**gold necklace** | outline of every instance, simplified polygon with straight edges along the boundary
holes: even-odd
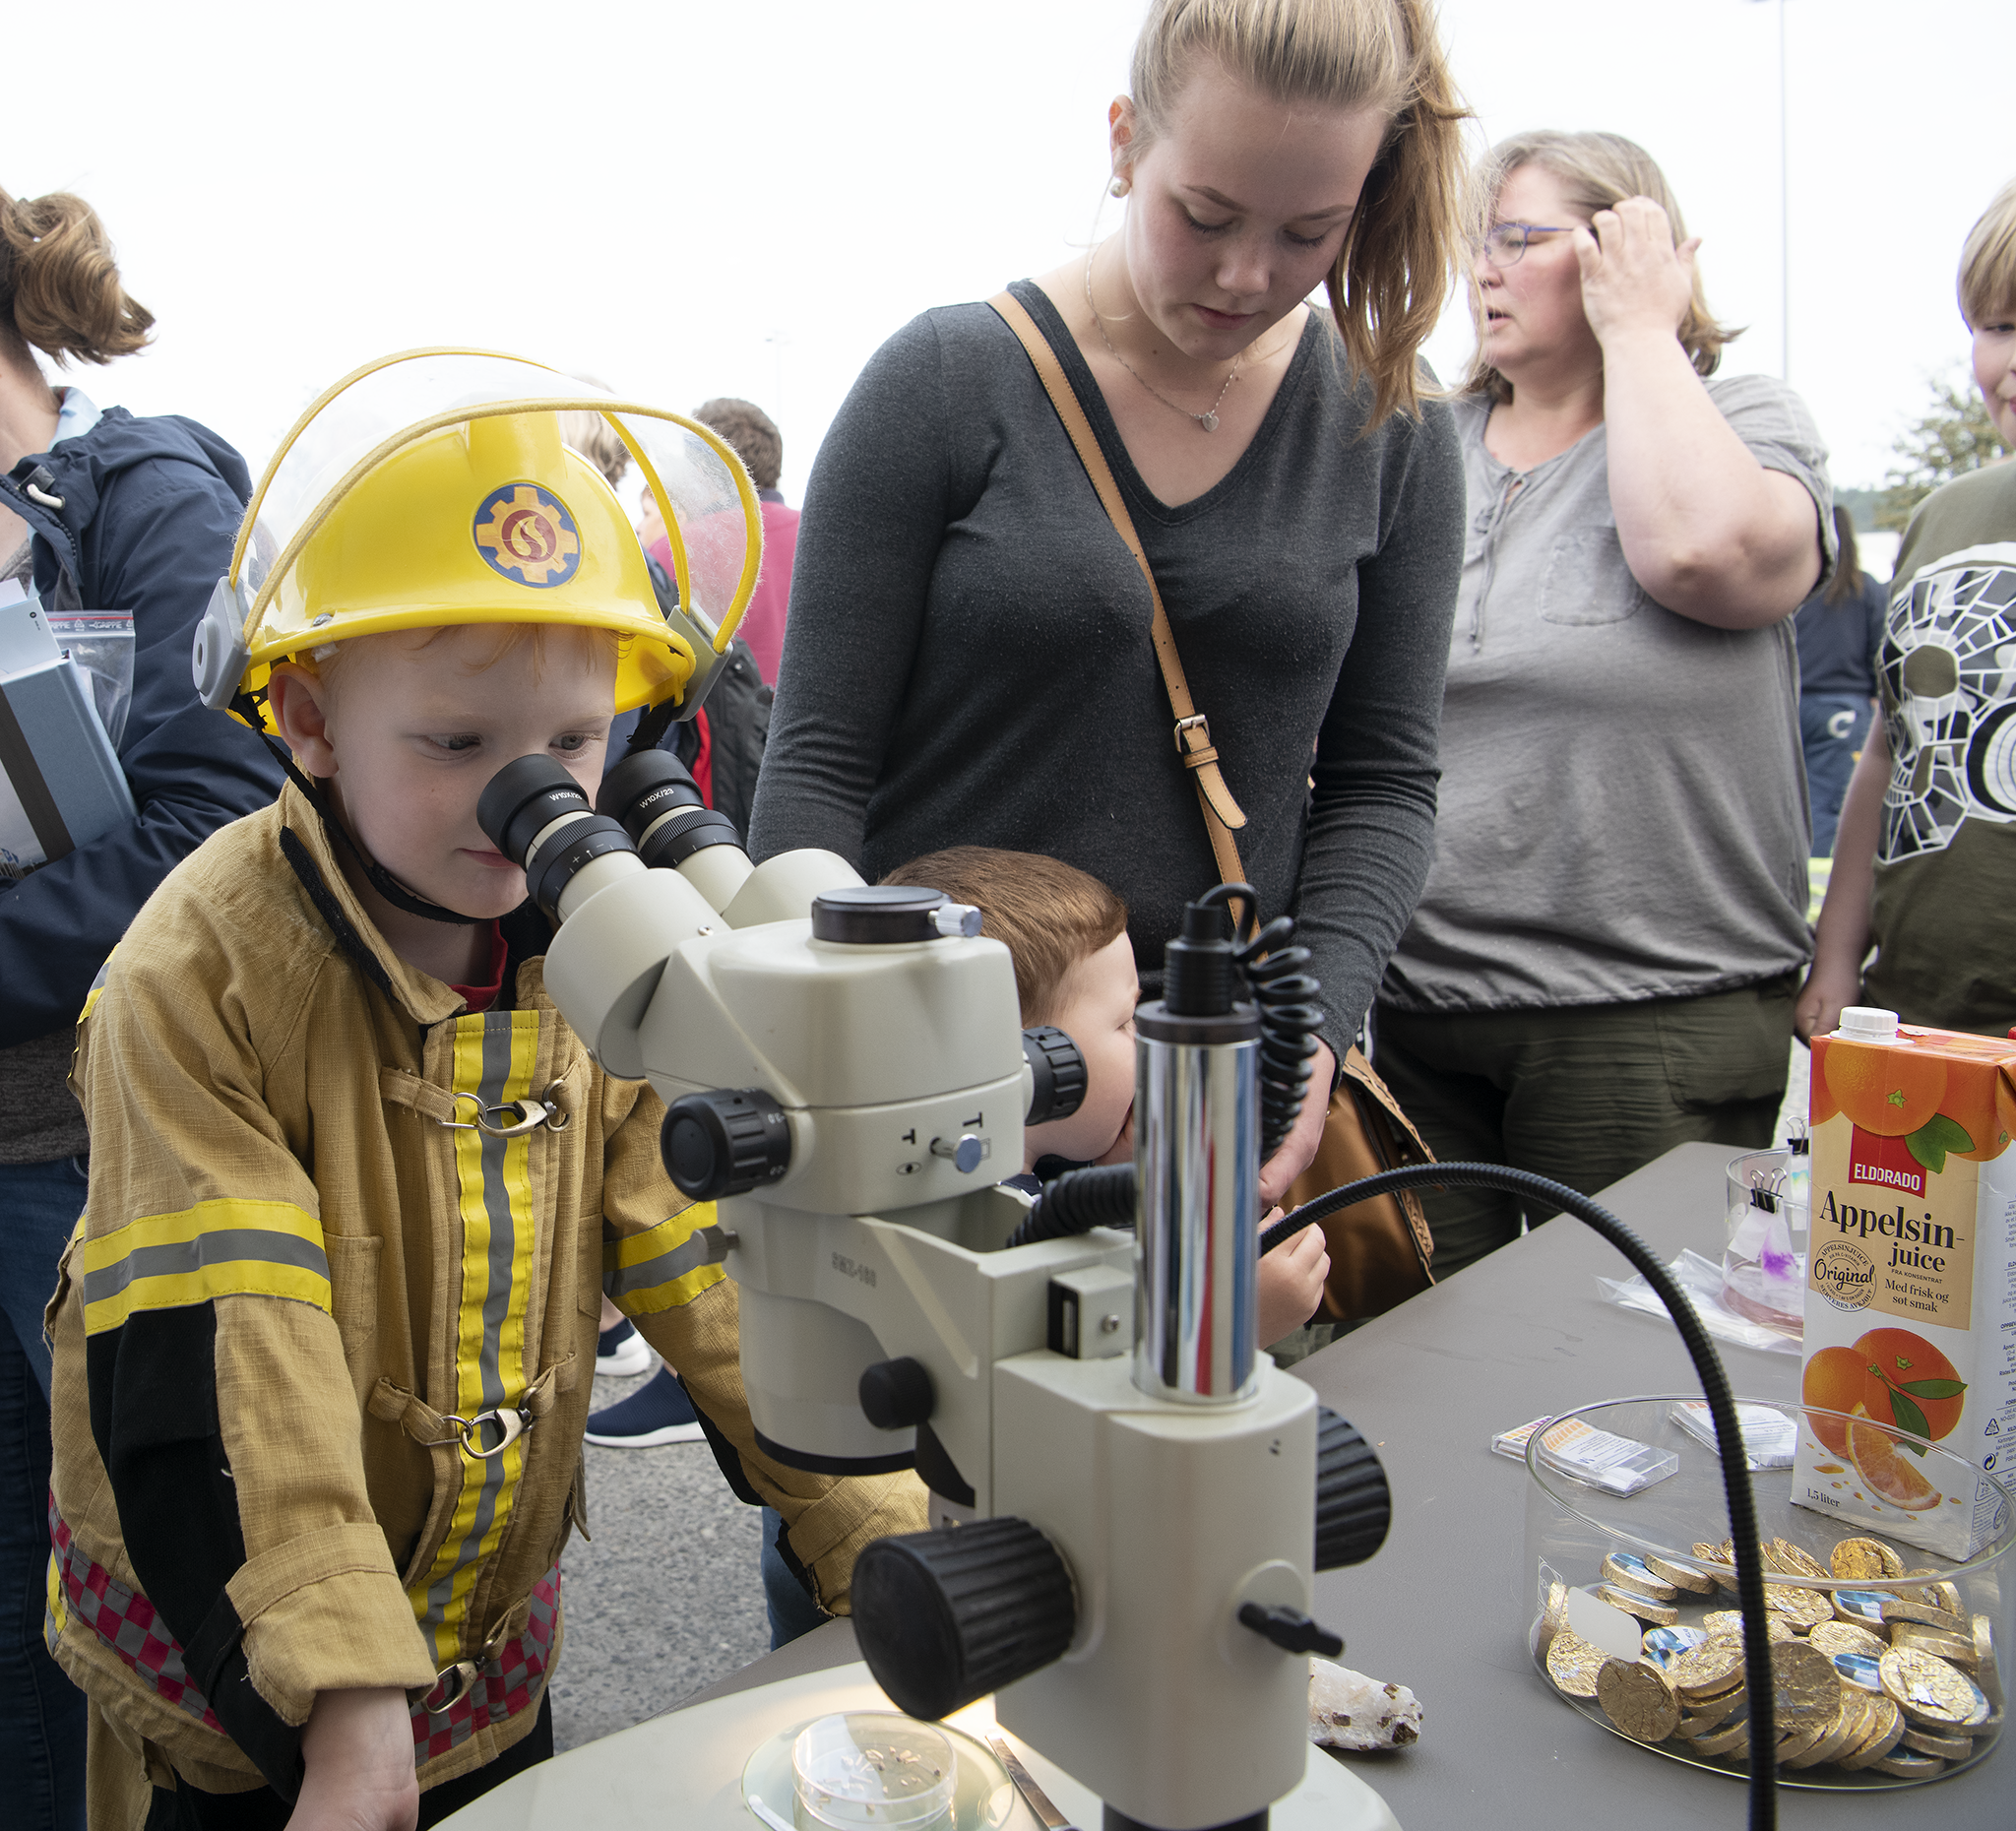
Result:
[[[1093,300],[1092,282],[1092,253],[1089,251],[1084,272],[1085,295],[1102,342],[1113,359],[1156,399],[1194,421],[1207,433],[1216,431],[1220,423],[1218,410],[1239,373],[1242,354],[1234,357],[1231,370],[1211,409],[1202,413],[1193,412],[1168,398],[1132,367],[1114,347]]]

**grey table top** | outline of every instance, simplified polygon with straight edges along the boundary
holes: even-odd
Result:
[[[1697,1389],[1689,1359],[1670,1325],[1603,1302],[1594,1276],[1628,1277],[1630,1268],[1595,1232],[1565,1218],[1544,1227],[1349,1336],[1293,1370],[1379,1448],[1396,1499],[1388,1544],[1366,1564],[1316,1579],[1316,1616],[1348,1637],[1346,1665],[1416,1689],[1427,1720],[1423,1741],[1396,1757],[1358,1757],[1354,1768],[1385,1797],[1405,1831],[1557,1827],[1582,1814],[1647,1831],[1692,1831],[1746,1822],[1744,1782],[1704,1773],[1622,1742],[1564,1705],[1530,1666],[1521,1625],[1525,1470],[1488,1450],[1490,1436],[1531,1419],[1609,1398]],[[2016,1823],[2016,1775],[2001,1752],[1976,1768],[1926,1789],[1859,1795],[1780,1789],[1780,1822],[1794,1831],[1874,1831],[1911,1820],[1958,1831]],[[1667,1262],[1685,1246],[1720,1255],[1723,1167],[1733,1153],[1726,1146],[1680,1146],[1601,1196]],[[695,1701],[858,1658],[850,1624],[836,1620],[701,1694]],[[1796,1357],[1721,1346],[1738,1396],[1796,1397]]]

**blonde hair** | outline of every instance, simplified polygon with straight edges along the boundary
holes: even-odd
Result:
[[[1064,981],[1073,968],[1110,944],[1126,929],[1127,907],[1107,886],[1082,870],[1048,856],[988,848],[960,847],[929,853],[899,867],[882,882],[929,887],[982,911],[983,933],[1006,944],[1013,962],[1023,1022],[1030,1025],[1053,1020]]]
[[[2016,179],[2004,185],[1970,230],[1964,244],[1957,280],[1958,299],[1962,315],[1972,332],[1992,316],[2009,311],[2016,303]]]
[[[110,241],[96,213],[81,198],[65,192],[21,201],[0,190],[0,351],[18,367],[34,368],[30,347],[64,364],[71,355],[98,365],[138,350],[151,340],[154,316],[123,290]]]
[[[1370,377],[1375,394],[1367,431],[1397,410],[1418,418],[1423,388],[1418,353],[1436,324],[1464,228],[1462,121],[1469,118],[1448,69],[1427,0],[1154,0],[1135,46],[1130,84],[1137,124],[1129,162],[1160,135],[1200,59],[1214,59],[1228,74],[1281,102],[1379,109],[1391,121],[1326,285],[1352,377]]]
[[[547,639],[550,634],[586,637],[588,654],[618,667],[628,639],[622,632],[602,626],[513,622],[480,626],[493,633],[494,643],[488,656],[473,664],[472,671],[484,672],[530,643],[536,680],[547,663]],[[358,644],[378,639],[370,634],[322,645],[311,651],[291,656],[286,659],[333,688],[344,664]],[[466,624],[441,624],[419,629],[403,629],[378,633],[394,637],[420,637],[410,646],[416,652],[426,650],[452,629],[470,627]]]
[[[1480,240],[1503,186],[1517,169],[1534,163],[1561,182],[1569,209],[1591,216],[1635,195],[1657,202],[1669,217],[1675,246],[1687,239],[1683,216],[1660,166],[1642,147],[1619,135],[1599,132],[1569,133],[1540,129],[1499,142],[1480,164],[1474,191],[1480,219],[1474,226],[1474,237]],[[1676,333],[1698,375],[1706,377],[1716,372],[1724,347],[1742,333],[1719,323],[1709,310],[1697,261],[1689,306]],[[1464,384],[1464,392],[1485,392],[1497,403],[1511,399],[1512,387],[1483,357],[1480,345]]]
[[[630,454],[604,414],[585,410],[563,412],[558,415],[562,440],[596,466],[612,489],[619,485],[631,463]]]

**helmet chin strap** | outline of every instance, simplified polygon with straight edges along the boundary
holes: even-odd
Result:
[[[351,852],[371,886],[394,907],[411,916],[452,925],[477,925],[488,918],[471,916],[426,900],[400,883],[365,852],[330,803],[321,781],[308,777],[296,764],[290,752],[262,729],[261,734],[291,779],[315,806],[329,832]]]

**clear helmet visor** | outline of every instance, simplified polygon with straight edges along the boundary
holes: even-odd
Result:
[[[598,412],[626,448],[660,508],[673,564],[678,605],[664,619],[670,646],[693,656],[693,670],[681,693],[682,713],[697,707],[753,590],[761,551],[761,522],[755,491],[734,453],[706,427],[526,359],[474,350],[423,350],[385,359],[346,377],[310,405],[270,463],[241,528],[227,584],[243,620],[240,650],[249,665],[293,645],[280,599],[302,548],[371,474],[445,428],[499,417]]]

